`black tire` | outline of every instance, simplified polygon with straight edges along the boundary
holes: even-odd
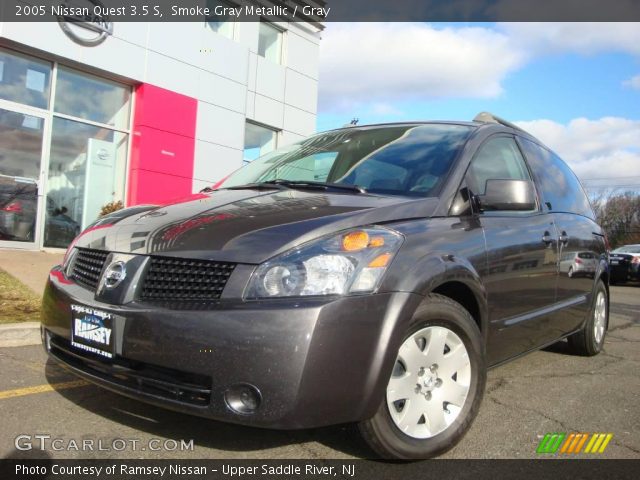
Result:
[[[573,269],[574,268],[570,267],[567,274],[569,278],[572,278],[573,274]]]
[[[604,283],[598,279],[592,297],[592,303],[586,320],[581,330],[568,337],[569,349],[571,353],[583,356],[593,356],[598,354],[602,349],[604,344],[609,323],[609,298]],[[604,331],[599,341],[596,338],[595,330],[596,314],[596,303],[600,294],[604,295],[605,303],[606,307]]]
[[[429,294],[422,306],[417,309],[402,342],[421,329],[431,326],[441,326],[453,331],[462,341],[468,354],[471,371],[468,394],[457,418],[441,432],[429,438],[422,439],[414,438],[402,432],[392,419],[386,399],[386,389],[377,412],[371,419],[359,423],[359,429],[364,439],[376,453],[385,459],[414,460],[434,457],[450,449],[458,443],[470,427],[478,412],[484,393],[486,381],[486,363],[484,342],[480,331],[473,317],[458,303],[439,294]]]

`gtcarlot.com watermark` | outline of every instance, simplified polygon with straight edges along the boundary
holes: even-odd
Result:
[[[139,451],[194,451],[194,440],[155,438],[142,440],[134,438],[94,438],[86,437],[79,439],[57,437],[46,434],[20,434],[14,438],[15,448],[20,451],[40,450],[45,451],[108,452]]]

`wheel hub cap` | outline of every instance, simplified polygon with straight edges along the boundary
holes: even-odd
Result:
[[[467,351],[460,337],[446,327],[435,326],[422,329],[413,334],[403,342],[399,352],[395,367],[387,388],[387,404],[392,418],[397,427],[410,437],[422,439],[432,437],[445,430],[459,415],[465,403],[469,389],[471,377],[471,369]]]
[[[600,343],[604,335],[606,324],[607,309],[605,296],[603,292],[598,292],[595,305],[594,312],[594,336],[596,343]]]

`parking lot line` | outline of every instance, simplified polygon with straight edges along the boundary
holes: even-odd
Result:
[[[84,380],[75,380],[73,381],[50,384],[46,384],[4,391],[0,391],[0,400],[17,397],[60,390],[83,387],[91,384]]]

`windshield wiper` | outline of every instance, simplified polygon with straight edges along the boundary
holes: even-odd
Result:
[[[359,193],[367,193],[364,188],[357,185],[344,184],[310,181],[300,181],[290,180],[277,179],[264,182],[263,183],[271,185],[278,185],[290,188],[306,188],[327,190],[329,189],[349,191]]]
[[[287,190],[287,186],[274,183],[270,182],[257,182],[255,183],[251,183],[247,184],[228,187],[224,187],[221,189],[232,190],[255,189]]]
[[[261,182],[252,183],[225,188],[229,190],[252,189],[275,189],[279,190],[292,189],[314,189],[327,190],[331,189],[336,190],[341,190],[359,193],[366,193],[365,189],[356,185],[330,183],[310,181],[301,181],[278,179]]]

